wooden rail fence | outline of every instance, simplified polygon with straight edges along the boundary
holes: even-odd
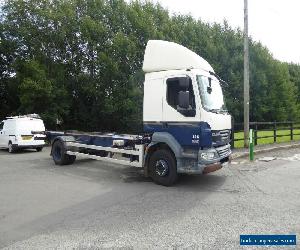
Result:
[[[278,138],[281,137],[290,137],[290,140],[294,140],[294,136],[299,135],[300,135],[300,133],[294,133],[298,131],[294,131],[300,129],[300,122],[292,122],[288,121],[286,122],[250,122],[250,128],[253,129],[254,133],[254,142],[257,146],[259,138],[260,139],[273,138],[273,143],[276,143]],[[243,132],[243,123],[233,123],[231,147],[234,148],[234,142],[239,141],[244,141],[244,138],[235,138],[235,133],[239,132]],[[268,135],[258,136],[258,132],[260,132],[263,131],[273,132],[272,135]],[[278,131],[289,131],[289,133],[287,134],[278,134]]]

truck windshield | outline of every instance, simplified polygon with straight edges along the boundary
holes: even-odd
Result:
[[[224,102],[222,90],[219,81],[216,80],[212,78],[206,77],[208,76],[197,75],[197,81],[200,95],[203,108],[207,111],[212,112],[218,113],[221,112],[227,112]]]

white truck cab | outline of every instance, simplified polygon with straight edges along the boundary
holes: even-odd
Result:
[[[204,59],[192,51],[178,44],[166,41],[150,40],[147,45],[144,58],[143,69],[145,73],[143,114],[144,132],[148,133],[152,135],[152,140],[150,146],[166,144],[174,154],[176,159],[178,173],[205,173],[213,171],[221,167],[223,163],[230,161],[231,117],[226,109],[220,82],[222,81],[214,71],[211,65]]]
[[[43,121],[37,115],[33,114],[33,115],[20,116],[8,117],[4,120],[0,122],[0,148],[7,148],[10,153],[14,152],[18,149],[28,148],[35,149],[38,151],[42,150],[45,144],[45,127]]]
[[[150,131],[157,132],[157,126],[174,124],[178,124],[182,131],[186,131],[191,129],[195,123],[205,123],[211,131],[212,135],[207,138],[212,140],[212,145],[205,145],[206,139],[203,138],[199,145],[194,139],[198,137],[199,133],[189,135],[186,139],[189,140],[189,146],[209,147],[213,146],[215,147],[227,144],[227,146],[230,139],[231,121],[231,117],[226,109],[219,77],[215,74],[213,69],[207,61],[192,51],[178,44],[165,41],[152,40],[148,42],[145,54],[143,68],[145,73],[144,92],[144,106],[143,115],[144,127],[147,132],[150,128]],[[156,129],[151,129],[152,125],[156,125]],[[221,135],[225,140],[219,140]]]

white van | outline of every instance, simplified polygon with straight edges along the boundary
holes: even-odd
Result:
[[[28,115],[26,116],[22,116],[8,117],[0,123],[0,148],[8,148],[8,151],[11,153],[19,149],[27,148],[36,149],[38,152],[42,150],[45,144],[45,127],[43,121],[36,115]]]

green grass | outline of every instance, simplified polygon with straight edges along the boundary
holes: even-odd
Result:
[[[258,131],[257,134],[258,137],[267,136],[273,136],[270,138],[266,138],[258,139],[257,142],[258,145],[263,144],[270,144],[274,143],[274,137],[273,139],[274,132],[270,130],[271,131]],[[290,130],[277,130],[277,135],[285,135],[281,137],[277,137],[277,141],[278,143],[282,142],[286,142],[291,141],[290,134]],[[235,141],[234,143],[234,147],[237,148],[242,148],[244,145],[244,141],[242,140],[238,141]],[[243,132],[237,132],[234,135],[236,140],[237,139],[242,139],[245,137],[244,136]],[[296,129],[292,131],[295,134],[300,134],[300,129]],[[294,140],[300,140],[300,135],[294,135]]]

